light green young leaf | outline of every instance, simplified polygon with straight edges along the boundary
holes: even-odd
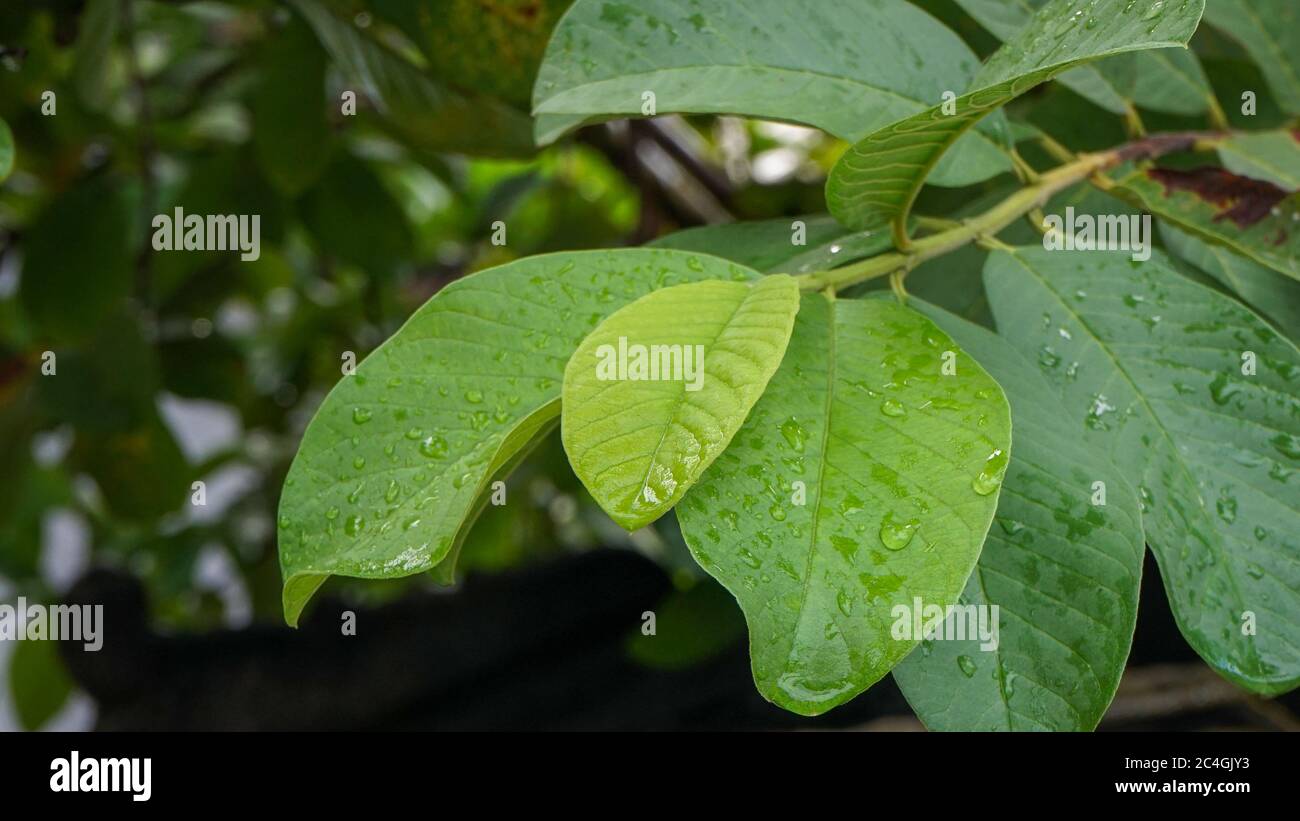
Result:
[[[1300,223],[1300,192],[1289,193],[1267,181],[1237,176],[1223,169],[1207,167],[1187,171],[1154,167],[1128,172],[1110,192],[1209,243],[1225,246],[1264,266],[1293,278],[1300,279]]]
[[[1076,436],[1083,436],[1083,445],[1107,456],[1139,488],[1146,538],[1155,553],[1176,620],[1191,645],[1213,668],[1252,691],[1273,695],[1300,683],[1300,649],[1294,642],[1294,626],[1300,619],[1300,493],[1300,351],[1251,312],[1226,296],[1185,279],[1156,260],[1137,264],[1121,253],[1049,251],[1033,248],[993,252],[984,272],[1000,333],[1021,351],[1036,352],[1041,370],[1061,394]]]
[[[1286,277],[1222,246],[1205,242],[1188,233],[1162,222],[1160,226],[1161,237],[1171,252],[1229,288],[1262,315],[1268,318],[1294,342],[1300,342],[1300,283]]]
[[[403,327],[335,386],[309,425],[285,482],[280,504],[278,533],[286,620],[294,625],[311,594],[330,575],[390,579],[434,568],[461,540],[490,480],[556,422],[565,364],[586,334],[611,312],[658,287],[685,282],[748,275],[742,268],[717,259],[664,250],[626,249],[537,256],[483,271],[450,284],[419,309]]]
[[[1246,133],[1237,133],[1218,145],[1218,154],[1225,167],[1236,174],[1268,181],[1288,191],[1300,191],[1300,131],[1277,130],[1268,132]]]
[[[1152,110],[1185,115],[1203,114],[1212,104],[1213,96],[1208,80],[1198,60],[1190,51],[1161,50],[1116,56],[1093,65],[1084,65],[1065,72],[1058,78],[1061,83],[1092,102],[1118,115],[1125,115],[1130,103]],[[985,28],[1003,41],[1012,40],[1048,0],[955,0],[961,7]]]
[[[892,634],[895,606],[912,607],[915,598],[942,607],[956,602],[973,568],[993,516],[1010,446],[1010,412],[998,384],[926,318],[888,299],[832,300],[820,294],[805,294],[786,358],[734,442],[677,508],[684,536],[699,564],[737,597],[748,622],[753,675],[763,697],[793,712],[815,716],[843,703],[881,678],[917,644],[918,636]],[[945,361],[955,364],[955,375],[942,375]]]
[[[748,282],[712,281],[685,284],[653,292],[612,314],[583,341],[564,370],[562,440],[575,472],[601,507],[621,526],[630,531],[645,526],[670,510],[728,445],[782,361],[799,305],[799,289],[793,277],[777,274]]]
[[[378,109],[385,126],[408,145],[432,152],[449,151],[485,156],[524,156],[533,152],[530,119],[522,113],[492,98],[462,94],[432,79],[407,60],[378,43],[362,31],[340,19],[315,0],[292,0],[294,7],[303,15],[347,82],[357,84],[352,90],[364,93]]]
[[[1155,0],[1101,0],[1082,8],[1073,0],[1050,0],[1018,34],[993,55],[971,85],[972,91],[955,100],[955,114],[946,114],[942,104],[874,132],[849,149],[833,169],[825,187],[829,211],[847,226],[861,230],[874,228],[906,216],[928,174],[951,145],[985,116],[1034,87],[1071,68],[1108,56],[1145,49],[1186,46],[1197,26],[1205,0],[1190,0],[1176,5]]]
[[[15,155],[14,142],[12,132],[4,120],[0,118],[0,184],[7,178],[13,170]]]
[[[945,92],[965,89],[979,66],[976,56],[958,37],[919,8],[902,0],[860,0],[854,3],[792,3],[787,0],[749,0],[744,3],[686,3],[679,0],[639,0],[635,3],[604,0],[578,0],[558,24],[539,72],[533,100],[538,142],[547,144],[583,122],[646,114],[647,92],[652,93],[655,113],[726,113],[809,124],[851,142],[885,124],[919,112],[941,100]],[[934,184],[957,186],[971,184],[1011,169],[996,127],[969,135],[935,173]]]
[[[1207,4],[1205,18],[1209,24],[1227,33],[1242,44],[1263,74],[1277,99],[1280,108],[1292,115],[1300,115],[1300,7],[1292,0],[1215,0]],[[1264,89],[1254,89],[1258,94],[1263,95]]]
[[[894,669],[894,676],[911,706],[929,729],[951,731],[1032,730],[1089,731],[1097,725],[1116,692],[1132,641],[1145,548],[1137,493],[1110,461],[1081,443],[1056,392],[1027,357],[1000,336],[931,306],[917,305],[998,380],[1010,400],[1015,446],[999,502],[995,521],[960,604],[999,607],[995,643],[971,634],[964,640],[926,641]]]

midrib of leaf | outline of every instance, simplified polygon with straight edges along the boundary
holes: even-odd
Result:
[[[1112,363],[1116,373],[1122,376],[1145,409],[1153,424],[1158,430],[1193,493],[1198,493],[1196,479],[1162,420],[1148,401],[1145,392],[1131,376],[1107,343],[1102,340],[1084,319],[1053,286],[1051,282],[1042,276],[1013,251],[1007,252],[1016,262],[1042,284],[1064,311],[1074,319]],[[1231,587],[1235,602],[1245,609],[1250,609],[1242,595],[1233,558],[1225,551],[1219,538],[1205,540],[1207,544],[1212,544],[1217,557],[1215,562],[1222,567]],[[1204,533],[1217,537],[1224,535],[1233,538],[1232,534],[1221,534],[1209,517],[1208,511],[1200,505],[1187,505],[1195,510],[1204,527]],[[1253,643],[1247,643],[1248,655],[1254,662],[1257,670],[1263,671],[1265,665]],[[1170,572],[1162,573],[1168,586]],[[1182,622],[1177,608],[1173,608],[1175,616]]]
[[[828,305],[827,313],[828,335],[825,427],[819,455],[818,491],[810,529],[809,549],[806,557],[799,606],[799,613],[795,628],[790,635],[789,648],[786,652],[788,664],[801,626],[807,611],[806,605],[817,548],[817,538],[821,517],[821,506],[825,494],[823,484],[829,467],[826,458],[832,436],[832,417],[835,400],[835,377],[837,370],[837,346],[836,319],[837,299],[829,294],[826,298]]]

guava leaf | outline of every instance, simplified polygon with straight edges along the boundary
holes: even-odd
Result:
[[[12,131],[4,120],[0,118],[0,182],[5,181],[14,168],[15,150]]]
[[[630,531],[645,526],[670,510],[728,445],[781,362],[799,306],[799,290],[794,278],[779,274],[760,278],[756,282],[710,281],[684,284],[652,292],[609,316],[580,345],[564,371],[562,441],[575,472],[601,507],[621,526]],[[638,361],[646,367],[638,376]]]
[[[1136,491],[1109,460],[1082,444],[1057,393],[1023,352],[993,333],[931,306],[917,305],[1000,383],[1010,402],[1015,445],[998,504],[996,519],[960,603],[999,607],[996,643],[974,636],[959,640],[926,641],[893,670],[894,677],[916,714],[929,729],[951,731],[1030,730],[1089,731],[1097,725],[1116,692],[1133,637],[1145,546]]]
[[[1215,0],[1207,5],[1205,17],[1207,23],[1227,33],[1241,44],[1262,72],[1282,109],[1291,115],[1300,115],[1300,7],[1291,0]]]
[[[668,284],[747,275],[737,266],[712,258],[664,250],[625,249],[536,256],[483,271],[450,284],[425,304],[394,334],[334,387],[308,427],[286,479],[280,503],[278,533],[286,621],[294,625],[312,592],[330,575],[376,578],[402,577],[431,569],[453,550],[492,477],[556,421],[565,364],[586,334],[612,311],[654,289]]]
[[[710,254],[731,260],[763,272],[798,274],[841,266],[891,250],[893,244],[887,232],[849,232],[833,218],[825,215],[810,216],[730,223],[689,228],[663,236],[650,243],[653,247],[672,248]],[[803,222],[803,244],[796,244],[796,222]]]
[[[888,299],[838,300],[805,293],[785,359],[732,444],[677,508],[684,537],[699,564],[737,597],[748,624],[753,675],[763,697],[797,714],[818,715],[848,700],[881,678],[915,646],[918,637],[893,637],[894,606],[912,607],[915,597],[942,607],[956,602],[974,566],[994,513],[1011,442],[1009,410],[998,384],[925,317]],[[955,375],[941,375],[946,361],[955,364]]]
[[[451,151],[482,156],[525,156],[533,152],[530,119],[520,111],[489,97],[461,93],[426,75],[412,63],[375,41],[369,35],[337,17],[314,0],[292,0],[294,6],[304,17],[346,81],[357,85],[351,90],[363,92],[377,108],[386,128],[408,145],[429,152]]]
[[[1300,190],[1300,131],[1275,130],[1275,131],[1234,134],[1217,146],[1218,153],[1225,167],[1236,174],[1268,181],[1288,191]]]
[[[834,166],[826,184],[826,197],[830,212],[845,225],[861,230],[874,228],[906,216],[928,174],[951,145],[985,116],[1034,87],[1071,68],[1108,56],[1145,49],[1186,46],[1198,24],[1205,0],[1188,0],[1177,5],[1159,0],[1101,0],[1083,7],[1073,0],[1050,0],[1036,13],[1031,21],[991,57],[971,84],[973,90],[954,100],[955,114],[946,114],[944,103],[878,130],[851,147]]]
[[[1300,278],[1300,193],[1286,191],[1270,182],[1241,176],[1217,167],[1182,169],[1151,167],[1132,171],[1119,179],[1112,193],[1209,243],[1225,246],[1268,268],[1296,279]]]
[[[1300,283],[1258,264],[1226,247],[1205,242],[1190,234],[1162,222],[1160,226],[1161,237],[1171,252],[1229,288],[1259,313],[1268,318],[1294,342],[1300,342]]]
[[[727,113],[806,124],[851,141],[940,101],[947,90],[957,94],[966,87],[978,68],[977,56],[953,33],[917,7],[901,0],[863,0],[853,3],[792,3],[787,0],[750,0],[744,3],[685,3],[678,0],[639,0],[635,3],[606,0],[577,0],[557,26],[538,75],[533,100],[538,143],[549,143],[583,122],[626,116],[645,116],[646,92],[654,93],[655,113]],[[935,184],[956,186],[974,183],[1011,169],[995,128],[969,135],[936,173]]]
[[[1191,645],[1215,670],[1252,691],[1271,694],[1291,689],[1300,681],[1300,649],[1294,642],[1294,626],[1300,619],[1300,510],[1300,351],[1249,310],[1226,296],[1184,278],[1155,259],[1140,264],[1117,252],[1066,252],[1033,248],[994,252],[986,265],[985,279],[1000,333],[1018,349],[1036,356],[1042,372],[1062,396],[1071,426],[1082,445],[1106,456],[1139,488],[1146,538],[1156,556],[1176,620]]]
[[[1064,72],[1057,80],[1064,85],[1094,103],[1118,115],[1125,115],[1130,103],[1151,110],[1191,116],[1204,113],[1211,105],[1213,94],[1204,71],[1194,54],[1190,51],[1160,50],[1119,56]],[[955,0],[960,6],[986,29],[1003,41],[1012,39],[1047,0]]]

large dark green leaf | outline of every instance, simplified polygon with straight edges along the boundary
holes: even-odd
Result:
[[[261,77],[250,101],[253,124],[252,135],[253,150],[267,178],[289,197],[298,194],[316,179],[324,169],[328,159],[332,136],[326,114],[325,75],[327,60],[311,31],[301,20],[294,18],[267,45],[260,57]]]
[[[894,670],[895,679],[920,719],[933,730],[1089,730],[1095,727],[1115,694],[1128,654],[1136,618],[1144,545],[1137,492],[1108,460],[1081,442],[1056,391],[1037,370],[1037,365],[1004,339],[935,308],[919,307],[996,378],[1010,401],[1014,434],[1014,451],[999,501],[996,520],[961,600],[962,604],[999,607],[1000,624],[995,648],[976,636],[963,640],[925,641]],[[1098,483],[1104,483],[1105,504],[1095,504]]]
[[[1294,341],[1300,342],[1300,283],[1262,266],[1224,246],[1209,243],[1162,222],[1160,227],[1161,235],[1170,251],[1229,288],[1259,312],[1270,319]]]
[[[39,215],[24,238],[25,255],[20,286],[21,303],[43,333],[56,339],[82,339],[94,333],[100,321],[131,291],[134,266],[131,251],[131,218],[129,197],[120,180],[105,176],[82,182],[56,197]],[[75,231],[75,241],[69,241]]]
[[[729,113],[808,124],[853,141],[885,124],[914,114],[940,101],[946,91],[961,92],[975,74],[978,59],[959,38],[921,10],[901,0],[861,0],[855,3],[792,3],[785,0],[750,0],[744,3],[686,3],[679,0],[640,0],[636,2],[578,0],[558,25],[539,73],[533,102],[539,142],[549,142],[584,121],[643,115],[644,93],[653,92],[657,113]],[[992,131],[970,134],[935,173],[935,184],[965,186],[1011,168]]]
[[[905,217],[927,176],[951,145],[987,115],[1030,89],[1074,67],[1117,54],[1146,49],[1186,46],[1198,24],[1205,0],[1187,0],[1176,5],[1159,0],[1099,0],[1082,7],[1074,0],[1050,0],[1018,34],[993,55],[971,84],[972,91],[955,100],[956,114],[948,115],[941,104],[872,133],[853,146],[835,166],[827,182],[826,195],[830,212],[847,226],[868,230]]]
[[[1208,80],[1196,57],[1190,51],[1160,50],[1119,56],[1067,71],[1058,77],[1061,83],[1098,105],[1116,114],[1124,115],[1130,103],[1153,110],[1185,115],[1203,114],[1214,102]],[[1048,0],[956,0],[958,4],[998,38],[1005,41],[1016,37],[1021,28],[1029,23],[1035,11],[1043,6]]]
[[[1222,294],[1181,277],[1155,259],[1140,264],[1119,253],[1049,251],[1033,248],[993,252],[985,271],[986,283],[1000,332],[1019,349],[1037,357],[1041,370],[1061,394],[1068,414],[1065,420],[1083,446],[1109,457],[1139,489],[1146,538],[1155,553],[1177,622],[1194,649],[1223,675],[1258,693],[1278,693],[1300,682],[1300,648],[1294,643],[1294,626],[1300,618],[1300,510],[1300,351],[1247,309]],[[1255,373],[1242,372],[1255,362]]]
[[[379,110],[386,128],[411,146],[428,151],[449,151],[488,156],[521,156],[533,152],[530,118],[507,105],[487,97],[469,95],[454,91],[420,71],[416,66],[338,18],[314,0],[292,0],[294,4],[314,30],[320,42],[333,59],[345,80],[364,93]]]
[[[918,637],[893,637],[894,607],[911,607],[915,596],[940,607],[956,602],[977,559],[994,512],[1010,445],[1010,413],[998,384],[926,318],[888,299],[838,300],[806,293],[784,361],[732,444],[677,507],[684,537],[699,563],[737,597],[748,622],[753,675],[761,694],[782,707],[806,715],[820,714],[846,701],[882,677],[915,646]],[[956,365],[955,375],[941,375],[946,357]]]
[[[849,232],[832,217],[818,215],[696,227],[676,232],[657,239],[650,246],[696,251],[726,258],[763,272],[796,274],[833,268],[884,252],[892,246],[888,234],[879,232]],[[803,223],[802,244],[795,244],[799,232],[795,222]]]
[[[475,274],[450,284],[417,311],[403,327],[335,386],[308,427],[285,483],[279,511],[279,542],[286,620],[295,624],[309,597],[329,574],[384,579],[430,570],[454,549],[492,477],[557,422],[564,367],[583,338],[608,314],[656,288],[684,282],[746,275],[743,269],[718,259],[665,250],[628,249],[537,256]]]
[[[1263,73],[1283,110],[1293,115],[1300,115],[1300,7],[1292,0],[1214,0],[1207,4],[1205,17],[1208,23],[1228,33],[1242,44]],[[1262,96],[1263,89],[1253,89]]]
[[[1131,171],[1120,178],[1112,193],[1209,243],[1225,246],[1264,266],[1293,278],[1300,279],[1300,194],[1288,192],[1267,181],[1239,176],[1221,168],[1205,167],[1188,170],[1154,167]]]

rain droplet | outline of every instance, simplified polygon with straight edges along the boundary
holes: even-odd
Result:
[[[354,423],[360,425],[369,421],[372,417],[372,413],[369,409],[357,407],[353,411],[352,418]]]
[[[886,514],[882,522],[879,536],[882,543],[886,548],[896,551],[904,549],[911,541],[921,522],[917,519],[911,519],[901,522],[895,519],[894,514],[891,512]]]
[[[987,458],[982,471],[972,480],[972,487],[976,493],[982,496],[988,496],[1000,487],[1009,461],[1009,455],[1002,449],[995,449]]]
[[[972,678],[977,670],[977,668],[973,660],[968,655],[960,655],[957,659],[957,663],[961,671],[966,678]]]
[[[883,415],[891,417],[903,417],[906,413],[906,408],[899,402],[893,399],[886,399],[882,402],[880,410]]]

